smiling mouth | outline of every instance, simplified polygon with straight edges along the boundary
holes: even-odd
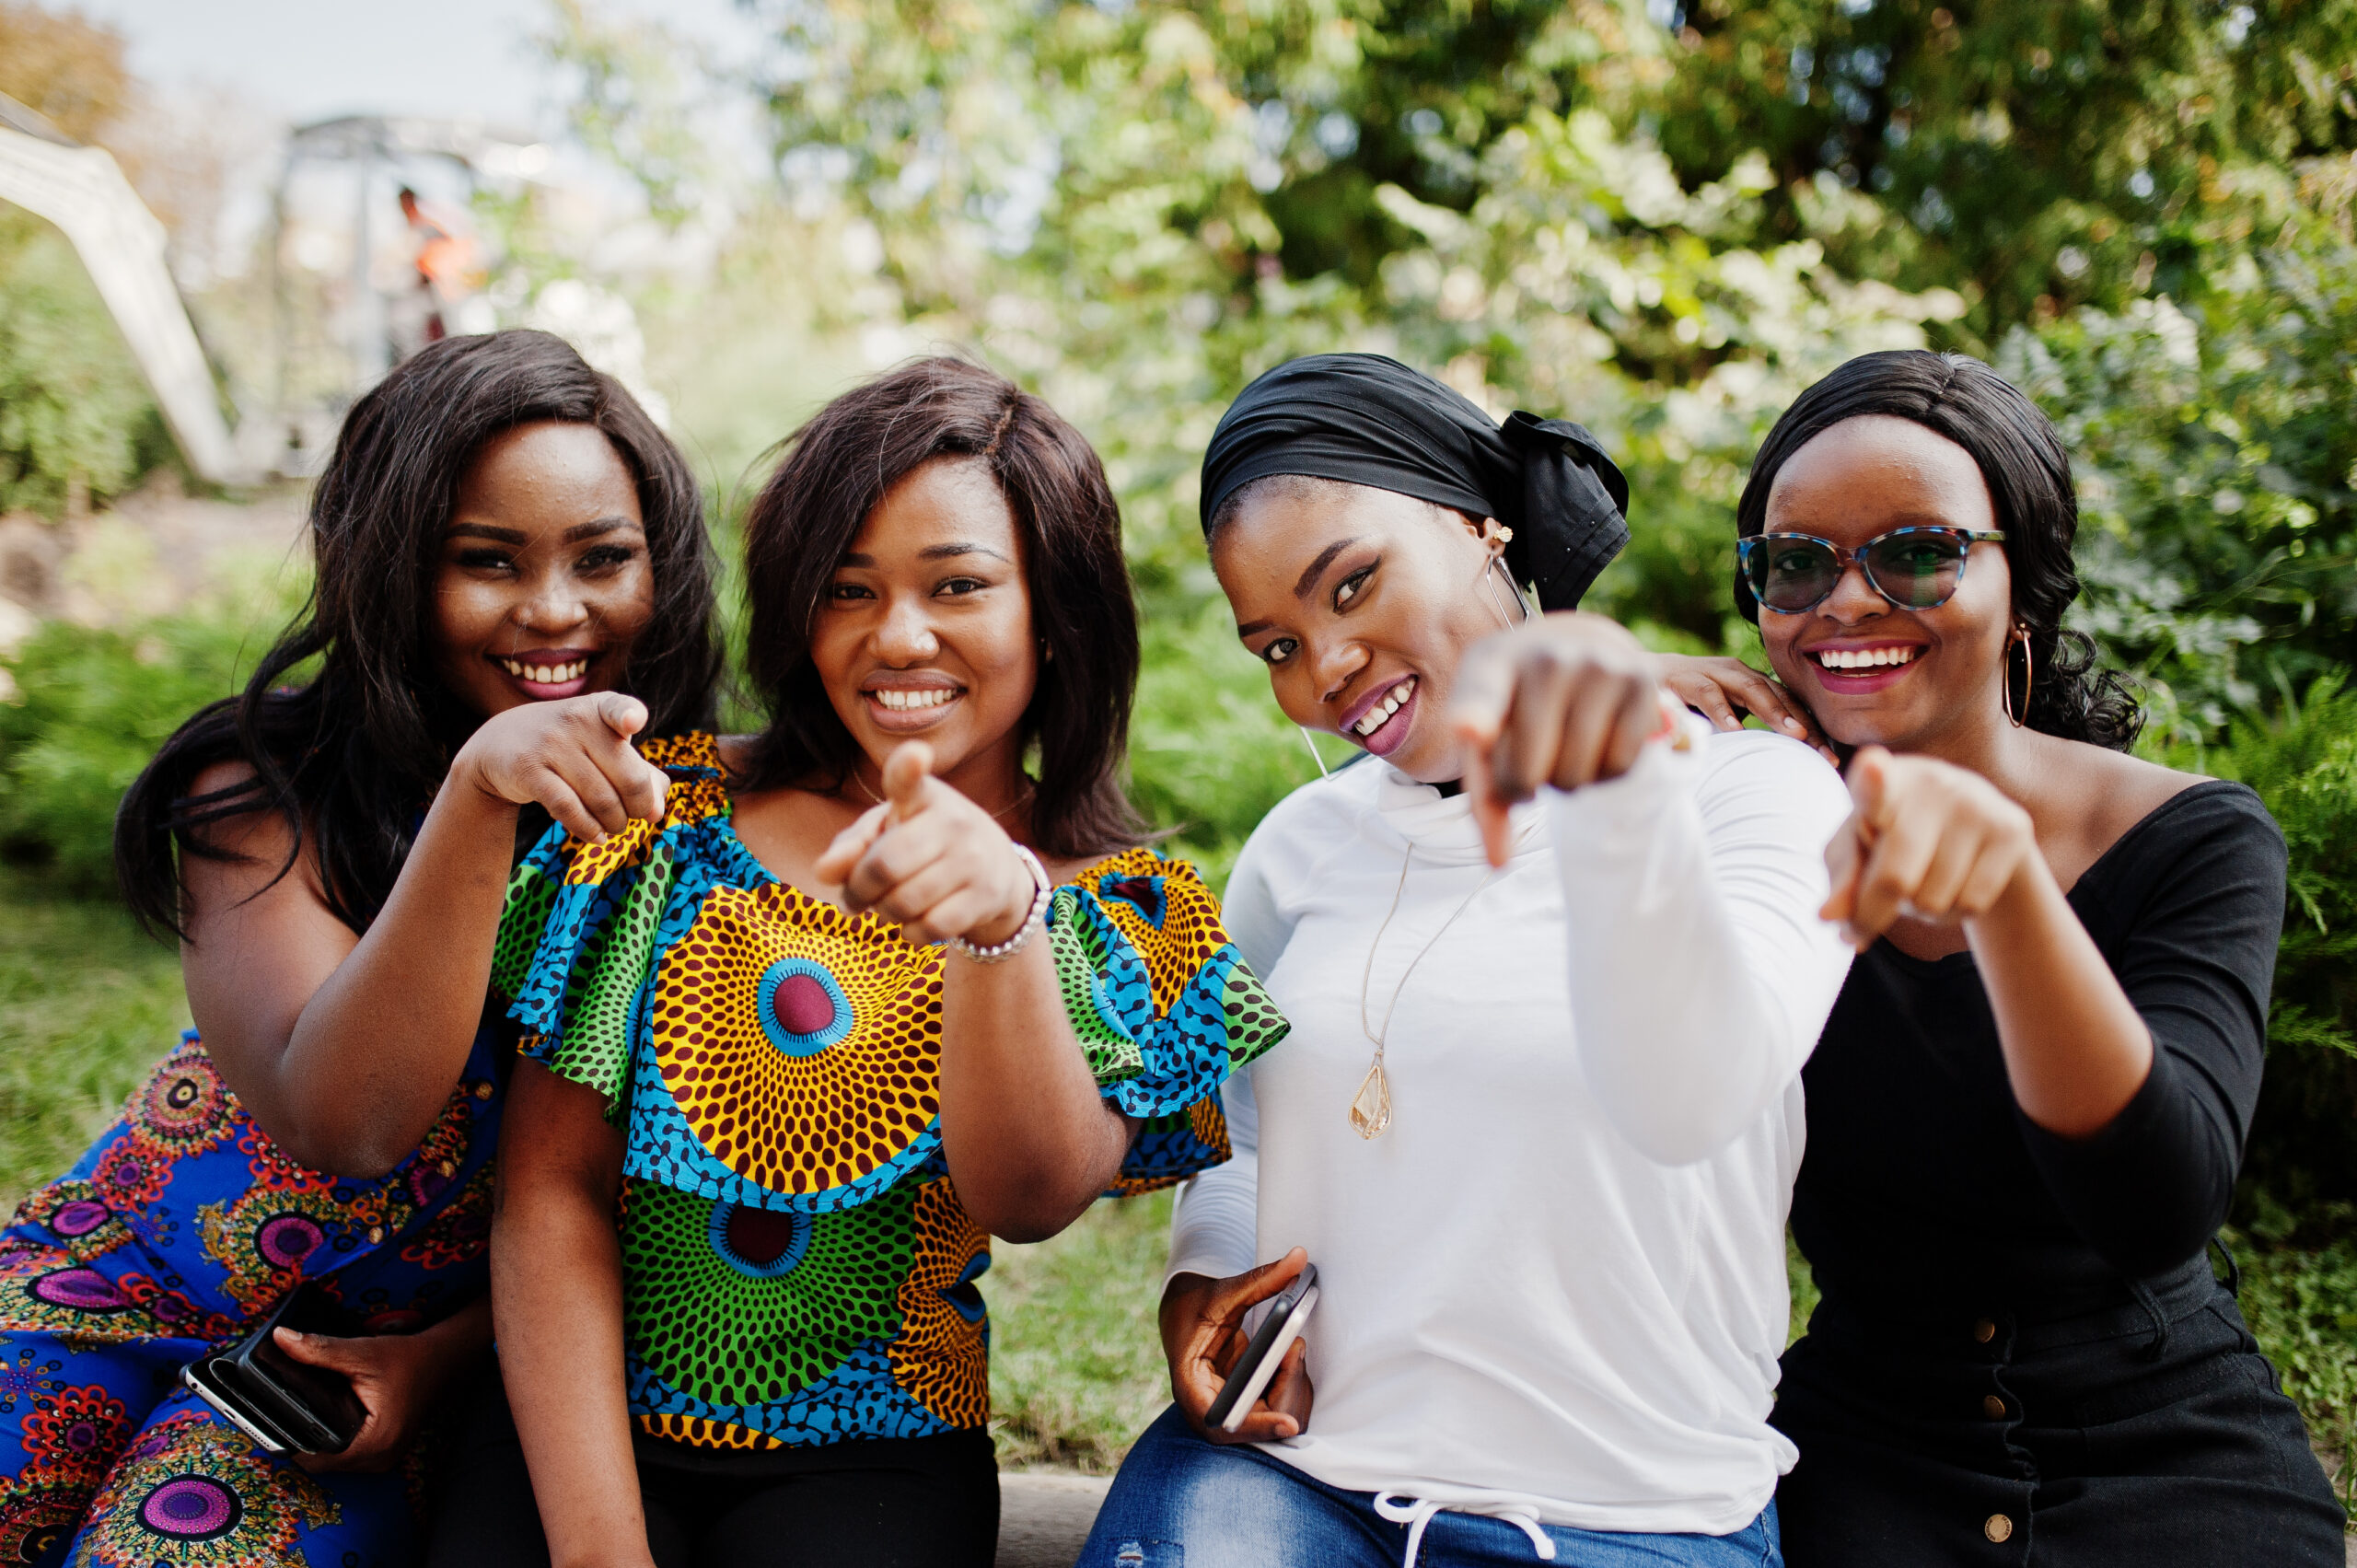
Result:
[[[922,711],[944,706],[963,693],[958,688],[939,687],[935,688],[872,690],[865,693],[888,710],[898,712]]]
[[[1412,697],[1417,684],[1416,678],[1411,676],[1400,681],[1387,691],[1382,700],[1370,706],[1364,714],[1350,726],[1351,732],[1363,739],[1370,738],[1394,716],[1399,710]]]
[[[512,678],[544,685],[559,685],[581,679],[586,675],[590,660],[586,658],[575,658],[561,663],[532,663],[522,660],[502,657],[496,661]]]
[[[1920,645],[1906,645],[1863,649],[1817,649],[1807,655],[1824,668],[1847,672],[1900,667],[1912,662],[1922,651]]]

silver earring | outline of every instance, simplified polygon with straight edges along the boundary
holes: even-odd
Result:
[[[1321,778],[1331,776],[1320,754],[1309,731],[1304,726],[1296,726],[1319,772]]]
[[[1507,616],[1504,602],[1497,592],[1497,577],[1504,575],[1516,605],[1521,611],[1521,619],[1527,620],[1531,611],[1523,600],[1520,588],[1505,572],[1502,558],[1493,555],[1484,574],[1484,581],[1492,608],[1505,628],[1510,630],[1517,621]]]

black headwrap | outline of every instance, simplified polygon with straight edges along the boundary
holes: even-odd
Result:
[[[1627,482],[1586,428],[1516,411],[1501,427],[1465,397],[1428,376],[1378,354],[1334,354],[1296,358],[1266,373],[1250,384],[1224,414],[1203,458],[1201,516],[1207,534],[1227,497],[1251,481],[1281,473],[1332,479],[1395,492],[1504,524],[1515,531],[1504,555],[1515,580],[1533,584],[1543,610],[1571,609],[1627,542]]]

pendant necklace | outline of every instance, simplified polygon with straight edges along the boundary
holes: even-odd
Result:
[[[1493,867],[1409,961],[1395,989],[1379,1028],[1371,1026],[1366,1013],[1373,966],[1382,940],[1399,905],[1415,848],[1411,841],[1405,854],[1393,901],[1370,947],[1362,984],[1361,1005],[1362,1032],[1375,1048],[1373,1060],[1349,1107],[1351,1127],[1364,1139],[1371,1141],[1387,1132],[1392,1116],[1390,1093],[1385,1065],[1387,1034],[1399,997],[1417,966],[1477,897],[1494,880],[1502,867]],[[1527,827],[1509,850],[1509,865],[1531,830]]]

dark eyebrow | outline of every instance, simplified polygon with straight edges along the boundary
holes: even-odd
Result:
[[[516,545],[527,544],[528,536],[523,531],[479,522],[454,522],[446,530],[446,537],[479,537]],[[566,529],[562,537],[563,542],[573,543],[598,537],[619,529],[639,527],[631,519],[618,515],[575,525]]]
[[[1010,559],[1002,552],[978,542],[959,541],[925,547],[918,552],[918,559],[929,561],[979,553],[1013,564]],[[873,556],[861,552],[846,552],[839,560],[839,567],[871,569],[877,565]]]
[[[1323,574],[1340,554],[1358,541],[1353,538],[1347,538],[1329,544],[1311,562],[1297,579],[1294,591],[1296,598],[1305,599],[1310,595]]]
[[[1239,639],[1245,639],[1272,628],[1275,623],[1270,621],[1262,620],[1238,625],[1236,631]]]
[[[631,519],[618,515],[575,525],[566,530],[563,537],[564,542],[571,543],[600,536],[619,529],[639,527]]]

